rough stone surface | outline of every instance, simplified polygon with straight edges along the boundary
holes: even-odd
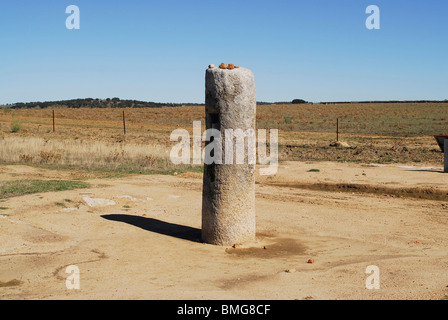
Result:
[[[256,102],[255,83],[253,74],[249,69],[239,68],[228,70],[215,68],[206,70],[206,128],[214,128],[220,130],[222,141],[222,150],[223,164],[204,164],[203,196],[202,209],[202,238],[204,242],[219,245],[229,245],[250,241],[255,238],[255,164],[249,164],[247,160],[242,164],[225,164],[225,129],[240,129],[244,131],[251,129],[255,130],[256,110]],[[245,151],[247,157],[247,144]],[[234,163],[236,157],[234,152]]]
[[[88,205],[91,207],[100,206],[108,206],[117,204],[115,202],[115,201],[107,199],[96,198],[92,198],[88,196],[84,196],[83,199],[86,203]]]

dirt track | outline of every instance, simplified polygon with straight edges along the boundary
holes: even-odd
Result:
[[[200,242],[202,181],[200,174],[187,173],[175,176],[138,175],[121,178],[89,180],[91,189],[36,194],[6,199],[0,206],[9,208],[0,212],[0,299],[446,299],[448,295],[448,201],[402,197],[386,195],[388,189],[401,190],[422,188],[440,194],[448,191],[448,175],[442,174],[438,168],[429,168],[422,165],[413,167],[393,165],[381,167],[326,162],[312,163],[287,162],[280,165],[279,172],[275,177],[258,177],[256,200],[258,238],[256,242],[233,248],[208,245]],[[69,178],[71,173],[20,166],[2,166],[0,170],[0,180],[24,178]],[[366,268],[371,264],[380,269],[380,290],[366,290]],[[80,269],[80,290],[66,289],[66,268],[74,264]],[[332,186],[346,184],[365,185],[364,189],[317,191],[302,186],[316,184]],[[115,205],[88,207],[83,197],[114,200]],[[65,209],[54,204],[66,199],[70,200]],[[306,172],[317,168],[321,172]]]

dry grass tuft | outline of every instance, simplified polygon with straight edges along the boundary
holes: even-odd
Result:
[[[131,171],[146,170],[170,170],[172,165],[169,158],[169,153],[166,148],[159,145],[150,145],[127,143],[108,143],[91,140],[84,141],[72,140],[47,139],[35,137],[20,137],[11,136],[0,139],[0,161],[7,163],[46,164],[80,167],[87,169],[123,169]]]

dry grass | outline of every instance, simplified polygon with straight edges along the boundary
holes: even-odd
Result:
[[[8,136],[0,139],[0,161],[7,163],[14,163],[37,164],[77,167],[89,169],[125,170],[130,171],[169,170],[173,168],[171,164],[167,150],[161,146],[157,145],[147,145],[127,143],[105,143],[92,140],[88,141],[82,141],[70,139],[63,140],[57,139],[48,139],[33,137]]]
[[[333,104],[269,105],[257,107],[257,127],[263,129],[274,128],[284,132],[335,132],[336,117],[340,119],[340,128],[342,133],[375,136],[396,136],[405,137],[427,135],[444,134],[448,129],[448,105],[444,103],[374,103],[370,104]],[[204,121],[204,106],[193,107],[174,107],[131,109],[90,109],[86,108],[72,109],[56,109],[56,131],[75,130],[82,128],[87,131],[99,130],[106,131],[110,130],[118,134],[122,133],[122,110],[126,112],[127,128],[129,132],[142,133],[160,132],[164,130],[171,131],[175,127],[191,128],[193,121]],[[25,110],[0,110],[0,127],[2,131],[8,131],[15,120],[19,122],[24,130],[37,131],[41,133],[47,133],[51,131],[52,109],[27,109]]]
[[[448,103],[373,103],[371,104],[327,104],[281,105],[263,106],[258,108],[257,123],[259,127],[274,127],[286,132],[335,132],[336,118],[340,120],[341,133],[374,136],[412,137],[441,134],[448,132]]]

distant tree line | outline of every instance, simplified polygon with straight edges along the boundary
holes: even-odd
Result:
[[[316,102],[316,104],[362,104],[385,103],[439,103],[448,103],[448,99],[444,99],[446,100],[396,100],[380,101],[376,100],[370,101],[347,101],[327,102]],[[257,105],[271,105],[292,104],[311,104],[314,102],[309,102],[305,100],[301,99],[295,99],[289,102],[257,102]]]
[[[295,99],[291,101],[286,101],[268,102],[259,101],[258,100],[257,105],[275,105],[292,104],[300,104],[311,103],[301,99]]]
[[[0,105],[0,108],[20,109],[35,108],[106,108],[151,108],[170,107],[193,106],[203,106],[203,103],[170,103],[150,102],[135,100],[122,100],[116,96],[115,98],[99,99],[88,98],[56,101],[34,102],[30,102],[26,103],[20,102],[4,105]],[[327,102],[320,102],[320,104],[358,104],[381,103],[448,103],[448,99],[439,101],[431,100],[400,100],[378,101],[349,101]],[[303,104],[312,103],[301,99],[296,99],[286,102],[266,102],[258,101],[256,105],[271,105],[294,104]]]
[[[62,107],[71,108],[149,108],[172,107],[202,105],[195,103],[165,103],[149,102],[134,100],[122,100],[116,97],[115,98],[99,99],[88,98],[56,101],[36,102],[32,102],[24,103],[20,102],[1,106],[1,107],[15,109],[38,108],[64,108]]]
[[[295,99],[290,103],[295,104],[304,104],[308,102],[302,99]]]
[[[391,103],[448,103],[448,99],[444,100],[398,100],[378,101],[350,101],[330,102],[320,102],[320,104],[365,104],[382,103],[386,103],[384,104]]]

